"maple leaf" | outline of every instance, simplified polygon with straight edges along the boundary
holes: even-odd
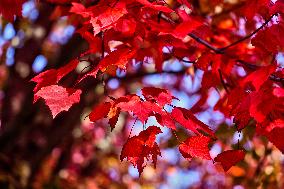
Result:
[[[182,11],[178,13],[180,13],[180,17],[182,17],[183,21],[184,22],[182,22],[173,28],[167,31],[163,31],[159,33],[162,35],[169,34],[178,39],[182,40],[187,36],[193,31],[197,29],[201,26],[204,25],[202,21],[197,18],[192,17],[188,15],[188,14],[183,11]],[[158,30],[161,31],[161,29]]]
[[[263,67],[258,70],[253,72],[247,76],[240,82],[240,86],[243,87],[244,87],[245,84],[250,83],[254,86],[257,91],[259,90],[259,89],[265,81],[269,78],[270,74],[274,72],[276,68],[276,65],[274,64],[271,65]]]
[[[114,51],[107,56],[99,63],[98,68],[100,70],[103,72],[105,72],[108,66],[116,66],[121,69],[124,69],[125,71],[128,62],[132,59],[136,52],[135,50],[131,51],[130,49],[120,49],[115,51]]]
[[[249,110],[251,117],[253,117],[259,124],[267,119],[271,119],[271,117],[278,117],[278,113],[279,114],[281,115],[281,111],[282,113],[284,108],[283,104],[283,100],[284,98],[280,96],[280,97],[273,95],[274,87],[272,87],[270,81],[268,81],[258,90],[260,91],[255,91],[251,93],[250,92],[251,104]]]
[[[212,64],[212,63],[214,60],[215,55],[213,53],[209,52],[206,52],[202,54],[198,59],[196,64],[198,68],[204,70],[204,71],[208,70],[209,65]]]
[[[284,121],[282,120],[280,121],[281,125],[280,125],[277,127],[276,127],[266,135],[269,141],[272,143],[284,154],[284,145],[283,141],[284,133],[284,127],[283,129]]]
[[[208,137],[202,135],[200,136],[196,136],[190,137],[185,141],[179,145],[179,150],[180,152],[183,156],[185,158],[188,160],[190,160],[194,157],[199,157],[203,159],[210,160],[212,159],[210,155],[208,145],[211,139]]]
[[[251,44],[256,47],[259,47],[262,51],[266,51],[269,53],[276,53],[279,51],[283,50],[284,39],[283,38],[281,34],[284,32],[284,22],[282,21],[281,21],[277,24],[275,24],[270,27],[265,28],[265,29],[258,32],[255,37],[251,40]]]
[[[48,106],[52,113],[53,118],[55,118],[60,112],[64,111],[68,111],[72,105],[79,102],[80,100],[80,96],[82,91],[79,89],[77,90],[65,88],[57,85],[49,85],[51,86],[43,87],[38,91],[35,94],[36,100],[40,97],[44,99],[46,105]]]
[[[92,70],[83,76],[78,82],[82,81],[84,79],[89,76],[94,77],[96,78],[98,71],[101,70],[102,72],[106,72],[110,67],[117,67],[122,69],[126,69],[127,64],[133,57],[136,53],[136,51],[131,51],[128,49],[120,49],[112,52],[100,61],[98,65]]]
[[[14,20],[14,16],[22,16],[22,7],[23,3],[27,0],[0,0],[0,15],[1,15],[6,19],[11,22],[15,21]]]
[[[134,19],[126,19],[120,18],[122,19],[119,19],[114,29],[117,31],[118,31],[123,35],[129,37],[133,36],[136,30],[136,25],[137,25]]]
[[[172,32],[173,36],[177,38],[182,40],[183,39],[190,33],[194,30],[203,25],[203,23],[195,19],[191,19],[186,21],[185,21],[178,25]]]
[[[163,105],[170,104],[172,101],[173,97],[168,90],[164,89],[157,88],[153,87],[144,87],[142,90],[142,94],[145,98],[146,100],[151,101],[157,102],[160,106],[165,106]]]
[[[171,114],[175,121],[176,121],[182,125],[184,127],[190,130],[195,133],[195,134],[200,135],[200,132],[202,132],[205,134],[207,134],[213,138],[216,138],[214,132],[205,124],[196,118],[192,113],[192,112],[186,109],[178,107],[177,107],[172,110]]]
[[[284,154],[284,145],[283,141],[284,133],[284,121],[281,117],[279,118],[274,120],[270,122],[270,120],[262,123],[257,124],[256,129],[256,133],[260,135],[262,135],[268,138],[268,140],[272,143]]]
[[[227,97],[223,98],[223,101],[219,103],[219,106],[223,104],[225,110],[221,112],[225,112],[226,116],[231,117],[229,116],[234,116],[233,121],[236,125],[239,131],[246,127],[249,123],[252,118],[250,115],[248,106],[249,108],[251,105],[251,98],[245,90],[241,87],[237,87],[230,91],[230,92]],[[219,108],[216,104],[215,109]]]
[[[105,103],[100,103],[100,104],[95,106],[89,116],[90,121],[94,122],[107,116],[109,112],[111,107],[111,103],[109,102],[103,102]]]
[[[232,109],[231,114],[234,115],[234,119],[233,120],[236,125],[239,131],[246,127],[251,119],[251,118],[248,107],[250,106],[251,100],[249,96],[246,96],[237,106],[237,107]]]
[[[91,17],[90,22],[92,24],[93,28],[94,35],[97,35],[98,33],[107,29],[109,29],[114,26],[115,23],[123,16],[127,13],[126,7],[124,2],[118,2],[115,7],[107,7],[107,9],[99,14],[98,15],[98,16]]]
[[[123,102],[121,98],[120,101],[116,106],[120,108],[124,111],[130,111],[134,113],[143,124],[146,120],[147,120],[149,116],[153,114],[153,112],[160,113],[162,112],[161,107],[160,108],[157,104],[146,101],[142,101],[139,96],[134,95],[130,96],[128,97],[130,98],[125,98]]]
[[[120,159],[122,162],[125,158],[132,163],[135,168],[137,166],[140,176],[143,171],[144,167],[146,166],[144,161],[147,160],[152,159],[154,166],[156,166],[157,156],[161,156],[160,150],[156,142],[155,142],[157,134],[162,133],[160,129],[161,128],[159,128],[155,126],[150,126],[145,130],[141,132],[140,132],[138,136],[134,136],[128,139],[126,143],[124,145],[121,152]]]
[[[284,120],[282,119],[277,119],[270,123],[269,127],[265,129],[268,130],[270,130],[263,135],[267,136],[268,140],[272,143],[284,154],[284,145],[283,141],[284,133]]]
[[[221,83],[219,77],[215,74],[211,72],[205,72],[203,76],[201,86],[202,84],[202,89],[204,89],[205,90],[210,88],[216,86],[216,85]]]
[[[51,85],[56,84],[65,76],[76,68],[79,62],[77,59],[74,59],[64,66],[56,70],[57,69],[51,69],[41,73],[30,80],[36,83],[37,83],[36,86],[33,91],[35,93],[43,87]],[[36,101],[36,97],[34,100]]]
[[[85,6],[80,3],[72,2],[72,6],[70,10],[71,13],[74,13],[80,15],[85,18],[87,18],[93,15],[92,12],[86,9]]]
[[[117,123],[120,112],[120,108],[115,106],[113,103],[109,102],[104,102],[97,105],[95,105],[92,111],[89,116],[90,121],[94,122],[100,119],[104,118],[108,118],[109,120],[109,124],[112,131],[115,127],[116,123]]]
[[[235,165],[239,162],[243,160],[245,156],[245,152],[242,150],[228,150],[216,155],[218,156],[214,158],[215,163],[216,162],[220,162],[225,172],[227,172],[231,167]]]
[[[156,135],[163,132],[161,130],[159,127],[155,126],[149,126],[147,129],[141,132],[140,132],[138,136],[145,142],[145,145],[152,147],[153,147],[154,143],[155,143]]]
[[[168,128],[176,130],[176,128],[175,123],[173,119],[168,112],[164,111],[163,111],[159,113],[155,113],[154,115],[157,121],[160,125],[168,127]]]
[[[41,89],[43,87],[55,84],[57,83],[57,70],[53,69],[49,69],[51,70],[48,70],[44,72],[43,72],[36,76],[32,79],[30,80],[32,81],[36,83],[37,83],[33,91],[35,92],[33,93],[35,93]]]

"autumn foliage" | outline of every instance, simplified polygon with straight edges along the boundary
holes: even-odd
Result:
[[[208,107],[207,103],[213,89],[217,92],[219,97],[214,105],[213,110],[222,114],[224,119],[231,120],[231,125],[239,134],[244,130],[252,130],[254,138],[265,136],[278,150],[284,153],[284,145],[283,141],[284,133],[284,79],[283,60],[279,58],[284,46],[284,2],[280,0],[273,2],[267,0],[255,1],[222,1],[218,0],[206,1],[206,6],[199,1],[183,0],[107,0],[103,1],[95,0],[39,0],[39,4],[43,2],[54,7],[49,20],[56,20],[65,16],[69,23],[76,28],[75,34],[87,43],[88,47],[81,51],[79,55],[69,61],[64,61],[60,67],[52,66],[30,79],[35,85],[33,91],[33,99],[34,105],[44,102],[49,109],[53,119],[57,119],[72,107],[79,105],[81,96],[86,92],[84,86],[94,80],[102,84],[104,92],[99,101],[95,103],[85,118],[92,122],[94,127],[106,120],[110,128],[110,132],[115,129],[121,114],[131,117],[135,122],[129,126],[128,136],[120,148],[120,161],[127,160],[142,173],[145,167],[151,163],[156,167],[159,156],[162,160],[161,148],[157,138],[162,133],[164,127],[168,129],[176,141],[174,148],[178,149],[181,155],[188,161],[198,158],[210,161],[215,164],[220,164],[225,172],[245,159],[246,149],[239,143],[233,148],[226,148],[220,153],[213,157],[210,150],[214,143],[220,142],[219,135],[215,126],[200,120],[199,113],[205,111]],[[197,79],[197,74],[201,73],[199,89],[194,92],[198,95],[198,100],[190,107],[184,107],[176,105],[184,100],[176,95],[171,84],[160,86],[143,84],[138,92],[131,90],[120,92],[109,90],[106,83],[112,79],[126,80],[126,86],[131,78],[147,76],[153,74],[170,74],[190,77],[192,82]],[[0,0],[0,13],[7,21],[21,20],[21,10],[24,0]],[[132,133],[136,122],[141,122],[143,126],[137,135]],[[154,117],[158,124],[146,126],[149,117]],[[74,74],[82,62],[89,62],[78,74]],[[170,64],[177,65],[181,67],[178,71],[166,69]],[[155,65],[153,70],[146,69],[150,65]],[[182,137],[181,133],[186,133],[186,137]],[[68,78],[73,81],[67,83]],[[185,86],[190,84],[184,82]]]

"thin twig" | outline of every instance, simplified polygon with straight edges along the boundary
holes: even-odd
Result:
[[[238,44],[239,43],[250,38],[263,28],[269,23],[274,16],[278,15],[278,13],[274,13],[276,14],[271,15],[268,20],[267,20],[258,28],[250,34],[234,42],[229,45],[222,48],[219,48],[219,50],[223,52],[227,49]]]
[[[258,68],[260,66],[253,64],[249,63],[243,60],[238,60],[240,59],[236,60],[236,61],[250,69],[254,70]]]
[[[186,60],[182,59],[178,59],[181,61],[185,63],[189,63],[194,64],[197,62],[195,61]]]
[[[224,52],[220,50],[220,49],[213,46],[206,41],[200,38],[194,34],[193,33],[189,33],[188,36],[189,36],[195,40],[199,43],[205,46],[209,49],[213,51],[217,54],[223,54]]]
[[[276,14],[271,15],[268,20],[267,20],[258,28],[254,31],[248,35],[232,43],[231,44],[221,48],[217,48],[210,44],[206,41],[204,40],[192,33],[190,33],[187,35],[191,37],[195,40],[201,44],[205,46],[216,53],[217,54],[222,54],[226,53],[224,51],[231,47],[236,45],[241,42],[250,38],[267,25],[271,20],[274,16],[278,15],[278,13],[274,13]]]
[[[186,60],[182,58],[175,56],[173,57],[177,58],[180,62],[181,61],[185,63],[189,63],[194,64],[196,63],[196,59],[195,61]]]
[[[220,69],[218,69],[219,74],[221,82],[226,92],[229,93],[229,91],[226,84],[222,75],[222,73]]]

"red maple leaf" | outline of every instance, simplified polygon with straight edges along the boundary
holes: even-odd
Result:
[[[174,108],[171,114],[175,121],[176,121],[182,125],[184,127],[190,130],[196,134],[198,135],[202,134],[206,134],[213,138],[216,138],[214,133],[209,127],[209,126],[199,120],[195,117],[191,111],[183,108],[177,107],[178,108]]]
[[[172,101],[173,97],[168,90],[164,89],[157,88],[153,87],[145,87],[142,89],[142,93],[146,100],[149,101],[153,101],[160,105],[161,106],[165,106],[163,105],[170,104]]]
[[[179,145],[179,150],[180,152],[183,156],[185,158],[188,160],[190,160],[194,157],[199,157],[203,159],[211,160],[212,159],[210,155],[208,145],[211,139],[208,137],[202,135],[200,136],[196,136],[190,137],[185,141]]]
[[[57,77],[57,70],[53,69],[52,69],[45,71],[36,76],[32,79],[30,80],[32,81],[36,83],[37,83],[33,91],[35,92],[33,93],[35,93],[41,89],[43,87],[51,85],[56,84],[58,80]],[[35,101],[38,99],[34,99]]]
[[[96,13],[100,13],[96,15],[98,16],[92,16],[90,21],[91,25],[92,23],[94,35],[96,35],[101,31],[112,28],[117,21],[123,16],[127,13],[126,7],[124,2],[120,2],[116,3],[115,7],[107,7],[104,11],[100,11],[103,9],[101,8],[96,11]]]
[[[126,19],[120,18],[122,19],[119,19],[114,29],[119,32],[123,35],[128,37],[132,37],[134,34],[136,30],[136,25],[137,25],[134,19],[129,19],[131,18]]]
[[[71,13],[74,13],[80,15],[85,18],[87,18],[93,15],[93,13],[89,10],[86,9],[85,6],[80,3],[72,2],[72,6],[70,10]]]
[[[138,136],[134,136],[128,139],[126,143],[124,145],[120,156],[121,162],[125,158],[132,163],[135,168],[137,166],[140,176],[143,171],[144,167],[146,166],[145,161],[152,159],[154,166],[156,166],[157,156],[161,156],[160,150],[156,142],[155,142],[157,134],[162,133],[160,129],[161,128],[159,128],[155,126],[150,126],[145,130],[141,132],[140,132]]]
[[[267,119],[265,122],[257,124],[256,129],[256,133],[260,135],[266,136],[270,142],[274,144],[283,154],[284,152],[284,145],[283,141],[284,133],[284,120],[280,118],[274,120],[270,122],[270,120],[268,121]]]
[[[122,100],[122,98],[119,99],[119,102],[116,106],[120,108],[124,111],[133,112],[138,118],[142,123],[145,123],[149,116],[153,114],[153,112],[159,113],[163,111],[162,110],[156,103],[154,103],[147,101],[142,101],[139,96],[133,95],[131,96],[127,96],[129,97]],[[126,101],[123,101],[124,100]]]
[[[105,103],[100,103],[100,104],[95,106],[89,116],[90,121],[94,122],[107,116],[109,112],[111,107],[111,103],[109,102],[103,102]]]
[[[37,92],[35,94],[35,98],[37,99],[40,97],[44,99],[45,100],[45,104],[48,106],[52,113],[53,118],[55,118],[60,112],[64,111],[68,111],[70,107],[74,104],[79,102],[80,100],[80,96],[82,91],[80,89],[76,90],[72,89],[68,89],[57,85],[50,85],[52,86],[43,87]]]
[[[215,163],[216,162],[220,162],[224,170],[224,171],[228,171],[231,167],[235,165],[239,162],[243,160],[245,156],[245,152],[242,150],[228,150],[216,155],[218,156],[214,158]]]
[[[251,104],[249,108],[250,115],[259,123],[260,123],[264,122],[267,118],[269,120],[273,117],[282,117],[284,107],[283,104],[283,100],[284,98],[280,96],[280,97],[273,95],[274,87],[270,86],[270,81],[268,81],[260,88],[258,92],[256,91],[255,91],[251,93],[250,92]]]
[[[274,72],[276,68],[276,65],[274,64],[271,65],[263,67],[258,70],[253,72],[247,76],[240,82],[240,86],[243,87],[247,84],[251,83],[258,92],[259,89],[265,81],[269,78],[270,74]]]
[[[128,63],[133,57],[136,53],[136,51],[135,50],[131,51],[130,49],[120,49],[112,52],[100,61],[98,65],[92,70],[83,76],[78,82],[82,81],[84,79],[89,76],[97,78],[96,77],[99,70],[103,72],[107,72],[109,70],[107,69],[112,70],[111,68],[115,67],[115,71],[117,67],[125,70]],[[113,74],[112,72],[111,74]]]
[[[76,59],[74,59],[64,66],[56,70],[57,69],[51,69],[41,73],[30,80],[36,83],[37,83],[36,86],[33,91],[35,93],[43,87],[56,84],[65,76],[75,69],[79,63],[80,62]],[[34,100],[36,101],[37,99],[35,98]]]
[[[183,22],[176,27],[172,32],[173,36],[177,38],[182,40],[183,39],[190,33],[194,30],[198,28],[198,27],[203,25],[203,23],[196,19],[191,19],[193,18],[189,19]]]
[[[157,121],[160,125],[165,126],[171,129],[174,129],[175,131],[176,128],[174,120],[168,112],[164,111],[163,111],[159,113],[155,113],[154,115]]]
[[[262,51],[266,51],[269,53],[276,53],[279,51],[283,50],[284,39],[283,38],[281,34],[284,32],[284,23],[282,22],[277,23],[279,24],[275,24],[270,27],[267,28],[267,29],[259,31],[256,35],[252,40],[252,45],[256,47],[259,47]]]

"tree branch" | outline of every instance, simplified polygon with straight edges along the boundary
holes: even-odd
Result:
[[[248,35],[232,43],[231,44],[221,48],[217,48],[210,44],[206,41],[200,38],[194,34],[193,33],[189,33],[188,36],[192,37],[195,40],[209,49],[213,51],[217,54],[222,54],[226,53],[224,51],[231,47],[236,45],[241,42],[250,38],[267,25],[271,20],[274,16],[278,15],[278,13],[274,13],[276,14],[271,15],[268,20],[267,20],[258,28],[254,31]]]
[[[188,36],[189,36],[199,43],[203,45],[209,49],[213,51],[217,54],[223,54],[224,52],[222,51],[218,48],[217,48],[210,44],[206,41],[200,38],[194,34],[193,33],[189,33]]]
[[[270,19],[268,19],[258,28],[250,34],[234,42],[229,45],[222,48],[219,48],[219,50],[223,52],[227,49],[238,44],[239,43],[250,38],[263,28],[270,22],[273,17],[278,15],[278,13],[275,13],[268,18]]]

